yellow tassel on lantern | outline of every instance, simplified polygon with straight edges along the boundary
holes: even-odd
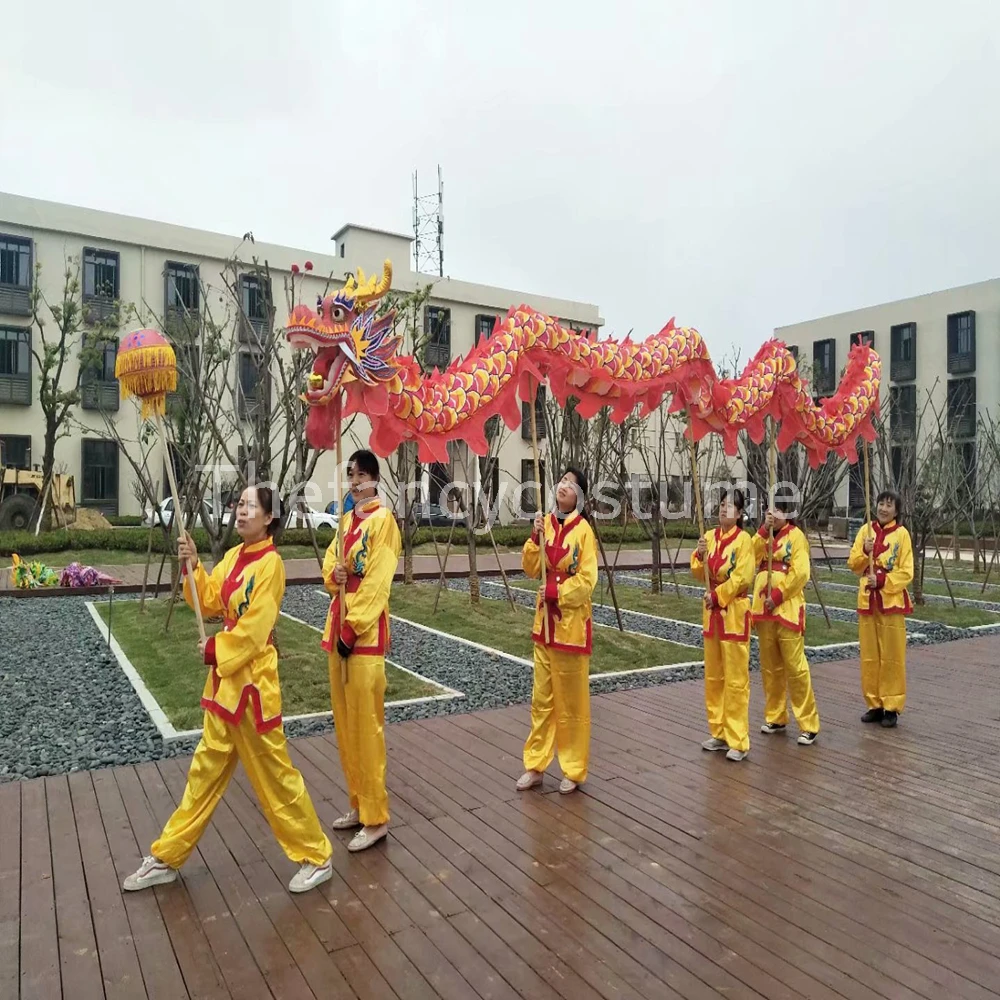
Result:
[[[134,396],[142,400],[142,418],[165,413],[166,394],[177,389],[177,374],[175,351],[163,336],[156,331],[147,329],[131,332],[121,344],[116,360],[115,375],[120,384],[123,398]]]

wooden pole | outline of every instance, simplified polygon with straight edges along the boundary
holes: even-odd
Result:
[[[689,409],[688,414],[688,423],[690,438],[690,457],[692,484],[699,534],[699,539],[705,532],[701,493],[699,488],[693,423]]]
[[[346,554],[344,548],[345,539],[343,529],[345,514],[343,507],[342,456],[342,448],[340,418],[340,404],[338,399],[334,406],[335,417],[337,424],[335,429],[336,455],[335,497],[338,514],[338,522],[336,540],[339,564],[346,566]],[[346,591],[345,586],[342,582],[338,587],[339,619],[341,626],[346,620]],[[340,657],[341,682],[346,685],[348,678],[348,668],[346,658]],[[339,639],[335,635],[334,643]]]
[[[166,469],[174,505],[174,518],[178,526],[178,535],[183,529],[183,524],[181,504],[174,471],[172,456],[170,452],[162,416],[158,411],[155,415],[161,441],[166,452]],[[188,574],[190,578],[192,601],[197,621],[200,638],[203,642],[207,640],[199,597],[193,574],[194,568],[189,558],[187,564]]]
[[[537,390],[537,385],[534,392],[530,393],[530,425],[534,470],[536,501],[536,511],[544,517],[537,436],[536,406]],[[546,559],[544,526],[539,540],[540,552],[540,585],[543,597],[546,589]],[[543,636],[546,646],[551,639],[549,632],[549,616],[547,610],[543,606]]]
[[[870,487],[869,456],[868,444],[867,440],[863,440],[864,482],[866,517],[866,523],[869,529],[869,538],[874,542],[874,533],[871,524]],[[874,572],[874,554],[872,550],[869,554],[869,576]]]
[[[770,597],[772,586],[773,562],[773,544],[774,536],[773,523],[774,501],[776,485],[777,468],[776,435],[775,421],[773,417],[769,417],[768,474],[769,483],[768,488],[769,492],[768,509],[772,516],[771,524],[769,528],[768,537],[767,583],[766,584],[765,599]]]

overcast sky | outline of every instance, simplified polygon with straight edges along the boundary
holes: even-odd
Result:
[[[411,173],[417,168],[432,190],[438,162],[445,178],[445,271],[453,277],[597,303],[611,332],[653,333],[671,316],[702,331],[717,359],[737,345],[746,357],[779,325],[1000,275],[1000,3],[992,0],[771,0],[470,2],[206,0],[190,4],[46,0],[5,4],[0,91],[0,190],[225,232],[321,251],[346,220],[409,233],[412,227]]]

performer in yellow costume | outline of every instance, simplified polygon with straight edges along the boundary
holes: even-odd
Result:
[[[899,495],[890,490],[882,490],[876,501],[877,521],[863,525],[856,536],[848,560],[848,567],[860,577],[858,596],[859,631],[862,688],[868,709],[862,717],[862,722],[879,722],[885,728],[893,728],[905,706],[906,690],[905,656],[906,652],[905,615],[913,609],[907,589],[913,578],[913,556],[910,535],[900,522],[901,513]]]
[[[333,823],[333,829],[346,830],[361,827],[348,845],[350,852],[366,849],[386,836],[390,817],[386,781],[386,752],[384,734],[385,655],[389,644],[389,595],[401,548],[400,534],[393,512],[381,504],[377,492],[381,473],[376,455],[366,449],[353,453],[348,464],[354,507],[342,516],[337,537],[327,550],[322,571],[326,587],[333,597],[323,637],[323,648],[328,651],[332,705],[339,753],[350,799],[348,812]],[[339,599],[339,584],[345,584],[346,612],[342,616]],[[341,664],[345,659],[347,667],[345,684]]]
[[[183,798],[138,870],[124,881],[126,891],[172,882],[202,835],[231,778],[238,759],[242,762],[269,824],[286,855],[301,866],[289,885],[290,892],[304,892],[332,878],[331,849],[301,775],[289,758],[282,722],[278,659],[272,636],[285,590],[285,570],[271,537],[277,527],[272,490],[264,486],[245,489],[236,508],[236,529],[244,544],[229,550],[209,575],[199,561],[194,543],[186,533],[177,545],[184,570],[184,595],[190,606],[193,600],[187,562],[194,563],[193,581],[205,616],[223,616],[223,630],[197,645],[209,670],[201,701],[204,710],[203,733],[192,760]]]
[[[765,699],[765,722],[760,728],[764,734],[783,732],[788,722],[787,703],[790,697],[793,712],[801,730],[797,743],[808,746],[815,742],[820,725],[804,643],[806,605],[804,591],[810,577],[810,555],[808,540],[787,513],[795,507],[791,500],[774,500],[774,511],[767,514],[764,522],[754,540],[754,557],[758,568],[752,604],[753,618],[758,637],[762,677]],[[769,531],[772,527],[771,588],[767,591]]]
[[[530,731],[523,753],[525,771],[515,786],[522,791],[542,783],[543,774],[557,752],[563,775],[558,791],[569,794],[587,779],[590,737],[589,665],[592,646],[592,596],[598,574],[595,534],[583,510],[588,479],[580,469],[568,468],[556,488],[557,509],[544,518],[540,513],[535,519],[533,533],[522,549],[522,568],[528,577],[541,578],[541,541],[544,537],[546,568],[545,587],[539,589],[532,634],[534,645],[534,672]]]
[[[755,568],[752,539],[741,527],[745,499],[741,490],[731,489],[720,493],[719,526],[700,538],[690,564],[693,577],[705,583],[703,622],[706,709],[711,737],[701,745],[707,751],[727,751],[728,760],[742,761],[749,753],[749,664],[751,615],[748,594],[753,584]]]

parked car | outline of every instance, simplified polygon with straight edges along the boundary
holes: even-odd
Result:
[[[436,504],[414,503],[411,509],[410,518],[417,526],[450,527],[453,523],[457,526],[465,527],[465,515],[459,511],[453,512]]]
[[[336,499],[327,504],[326,511],[327,514],[335,516],[339,515],[338,505]],[[345,512],[349,512],[354,506],[352,497],[348,494],[345,498],[344,503]]]
[[[339,521],[338,515],[332,513],[319,511],[308,507],[305,511],[300,509],[291,512],[286,523],[286,528],[305,528],[310,522],[314,530],[324,528],[336,531]]]
[[[223,508],[216,504],[210,504],[208,500],[203,500],[201,509],[194,522],[195,526],[208,527],[218,524],[227,525],[232,517],[232,505]],[[158,504],[155,511],[147,507],[144,513],[143,525],[148,527],[154,524],[172,525],[174,514],[174,506],[173,497],[167,497]]]

